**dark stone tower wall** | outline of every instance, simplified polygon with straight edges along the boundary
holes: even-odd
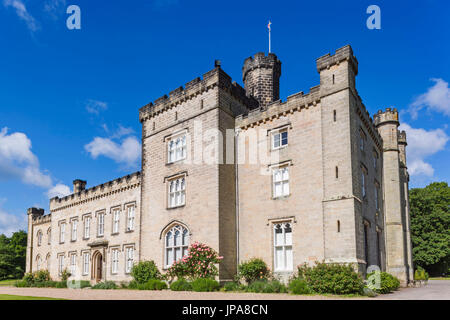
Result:
[[[275,54],[270,53],[266,57],[264,53],[258,53],[251,57],[247,58],[244,63],[243,70],[243,79],[247,96],[252,96],[259,102],[260,106],[264,107],[270,103],[279,100],[279,81],[281,74],[281,63]]]

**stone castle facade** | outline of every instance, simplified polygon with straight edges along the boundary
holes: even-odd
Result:
[[[85,180],[75,180],[73,194],[50,200],[50,214],[46,215],[42,209],[32,208],[28,210],[28,225],[27,272],[46,268],[56,280],[66,267],[75,279],[98,281],[129,281],[131,266],[138,261],[154,260],[162,271],[186,253],[189,244],[198,241],[211,246],[224,258],[219,267],[219,280],[229,280],[234,277],[239,263],[254,257],[262,258],[278,276],[287,278],[295,271],[297,265],[316,261],[353,263],[363,275],[369,266],[377,266],[397,276],[405,286],[413,277],[408,198],[408,176],[405,151],[406,134],[398,131],[399,122],[397,110],[388,108],[370,117],[355,87],[358,63],[349,45],[315,60],[321,81],[306,94],[299,92],[288,97],[286,101],[279,100],[281,63],[275,54],[259,53],[245,60],[243,68],[244,89],[228,76],[217,61],[214,69],[138,110],[142,127],[142,168],[139,172],[87,189]]]

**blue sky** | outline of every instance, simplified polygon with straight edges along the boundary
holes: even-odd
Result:
[[[138,120],[138,108],[213,68],[215,59],[220,59],[224,70],[242,85],[241,68],[245,58],[259,51],[267,51],[267,21],[272,20],[272,50],[282,60],[281,99],[300,90],[306,92],[319,81],[314,59],[350,43],[359,62],[357,89],[370,113],[386,107],[397,107],[409,140],[408,157],[412,186],[423,186],[432,181],[448,181],[450,176],[449,161],[450,76],[449,1],[312,1],[229,1],[225,2],[170,0],[122,1],[74,0],[70,3],[64,0],[0,0],[0,210],[0,232],[10,232],[24,226],[26,207],[37,206],[48,209],[48,196],[71,191],[73,178],[88,180],[89,187],[140,169],[140,124]],[[66,9],[73,3],[81,8],[81,30],[69,30],[66,26]],[[369,30],[366,26],[367,6],[377,4],[381,10],[381,30]]]

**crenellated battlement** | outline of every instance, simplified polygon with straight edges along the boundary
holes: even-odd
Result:
[[[263,52],[258,52],[253,57],[251,56],[244,60],[244,64],[242,69],[243,79],[244,83],[248,72],[258,68],[264,68],[273,69],[276,74],[281,77],[281,62],[274,53],[270,53],[266,56]]]
[[[401,144],[407,145],[407,140],[406,133],[403,129],[403,131],[398,131],[398,143]]]
[[[244,89],[238,84],[232,81],[231,77],[222,70],[219,65],[217,66],[203,75],[203,78],[198,77],[186,83],[184,87],[182,85],[176,89],[171,91],[168,96],[164,95],[153,102],[146,105],[139,110],[139,118],[140,122],[143,122],[166,110],[184,102],[217,86],[228,91],[233,96],[251,109],[258,107],[258,103],[253,97],[247,97]]]
[[[140,186],[141,180],[141,175],[140,171],[115,179],[105,183],[101,184],[61,198],[57,197],[50,199],[50,211],[54,212],[65,208],[101,198],[112,194]]]
[[[353,68],[355,75],[357,75],[358,71],[358,62],[356,58],[353,54],[353,51],[350,45],[347,45],[338,49],[337,49],[334,55],[327,54],[320,57],[316,60],[317,71],[319,72],[325,69],[329,68],[334,65],[338,65],[340,63],[344,61],[348,61]]]
[[[51,214],[47,214],[49,215],[45,215],[34,218],[33,219],[32,221],[33,225],[38,225],[47,223],[51,222],[51,218],[52,218]]]
[[[380,109],[374,116],[374,122],[377,127],[382,124],[389,123],[394,123],[398,125],[399,123],[398,112],[396,108],[390,109],[392,108],[386,108],[386,111],[384,112]]]
[[[260,122],[264,122],[274,118],[282,116],[303,109],[307,109],[320,103],[320,86],[318,85],[310,88],[310,93],[305,94],[301,91],[288,97],[284,103],[280,100],[274,102],[262,108],[257,108],[248,112],[248,114],[243,114],[236,117],[235,126],[244,129],[256,125]]]

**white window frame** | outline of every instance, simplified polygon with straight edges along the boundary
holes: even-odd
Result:
[[[181,161],[187,158],[187,134],[188,133],[184,132],[172,136],[168,138],[167,143],[167,163],[172,163],[176,162]]]
[[[112,234],[117,234],[119,233],[120,219],[120,215],[121,211],[120,208],[115,208],[112,210],[113,214],[113,221]]]
[[[184,206],[186,202],[186,176],[182,175],[169,180],[168,181],[168,192],[167,190],[168,198],[168,208],[174,208]]]
[[[60,226],[60,243],[64,243],[65,241],[65,227],[66,223],[65,222],[61,222],[59,228]]]
[[[289,183],[290,179],[289,164],[285,165],[272,167],[272,198],[274,199],[284,197],[286,197],[290,195],[290,187]],[[277,192],[278,188],[276,187],[281,186],[281,192],[279,195]]]
[[[116,274],[118,273],[119,259],[119,249],[117,248],[115,248],[111,250],[111,274]]]
[[[164,237],[164,262],[165,268],[169,268],[172,264],[182,258],[188,253],[188,249],[190,244],[190,235],[189,230],[185,227],[181,225],[176,225],[169,229],[166,233]],[[175,235],[178,231],[179,237],[175,239]],[[177,252],[181,252],[180,253],[177,259]],[[178,239],[178,243],[176,240]],[[171,238],[168,237],[171,236]]]
[[[41,246],[42,242],[42,236],[43,234],[41,230],[39,230],[37,234],[37,245],[40,246]]]
[[[270,132],[271,136],[271,150],[275,150],[283,148],[287,146],[288,146],[288,135],[289,137],[288,131],[288,127],[284,127],[272,131]],[[278,146],[275,145],[276,141],[278,141]],[[284,132],[286,135],[284,139],[283,137]]]
[[[127,208],[127,231],[132,231],[134,230],[135,214],[135,205],[128,205]]]
[[[71,253],[70,256],[70,270],[71,276],[75,276],[76,274],[76,253]]]
[[[77,240],[78,226],[78,220],[76,219],[72,219],[71,222],[72,229],[71,232],[71,241],[75,241]]]
[[[87,275],[89,274],[90,262],[90,253],[88,252],[83,252],[83,275]]]
[[[61,277],[63,270],[64,272],[64,254],[59,254],[58,257],[58,273]]]
[[[125,273],[127,274],[131,273],[131,270],[133,266],[134,262],[134,246],[129,246],[125,247],[125,254],[126,252],[125,259]]]
[[[273,243],[274,265],[274,272],[288,272],[293,270],[293,247],[292,240],[293,236],[292,227],[292,221],[281,222],[273,223]],[[277,235],[276,231],[278,226],[280,226],[282,233],[282,238],[283,242],[278,244],[277,239]],[[281,249],[282,254],[283,266],[280,266],[277,257],[277,249]],[[290,230],[290,237],[286,236],[286,230],[289,226]],[[290,256],[292,261],[288,262],[288,256],[287,252],[290,252]]]
[[[84,221],[84,239],[89,239],[90,237],[90,228],[91,220],[91,216],[89,215],[90,216],[85,216]]]
[[[100,237],[104,236],[105,224],[105,213],[103,212],[99,212],[97,215],[97,236]]]

